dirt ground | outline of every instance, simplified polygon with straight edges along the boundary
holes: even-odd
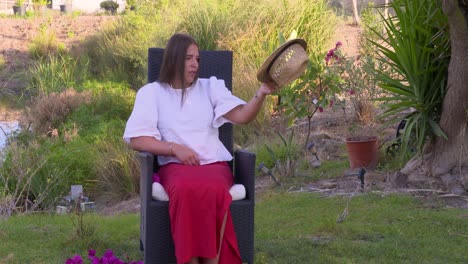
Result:
[[[0,60],[4,60],[4,67],[0,67],[0,89],[7,89],[17,91],[18,87],[25,87],[24,78],[21,73],[28,65],[30,61],[28,54],[28,49],[33,39],[39,34],[41,29],[51,34],[55,34],[59,43],[63,43],[67,48],[71,48],[83,41],[86,37],[99,31],[107,22],[116,19],[112,16],[91,16],[82,15],[78,16],[62,15],[58,11],[50,10],[47,16],[20,19],[16,18],[0,18]]]
[[[21,73],[30,62],[28,55],[28,47],[41,28],[45,28],[55,33],[58,41],[70,48],[78,44],[88,36],[97,32],[108,22],[117,18],[110,16],[63,16],[58,13],[52,13],[49,17],[21,19],[0,18],[0,59],[4,59],[4,67],[0,69],[0,89],[9,89],[14,90],[25,86]],[[371,192],[383,195],[396,192],[412,194],[417,197],[421,197],[429,207],[442,205],[449,207],[468,208],[468,196],[446,192],[442,186],[423,187],[419,186],[406,186],[398,172],[384,172],[370,171],[366,173],[363,188],[361,182],[356,175],[349,175],[357,172],[350,170],[343,173],[343,177],[329,180],[322,180],[300,186],[291,187],[284,191],[293,192],[317,192],[324,196],[335,195],[348,196]],[[314,115],[312,135],[318,143],[325,136],[329,142],[343,142],[343,137],[350,119],[339,112],[325,112]],[[359,51],[359,35],[361,31],[360,27],[347,24],[343,24],[338,27],[332,43],[339,41],[343,42],[342,51],[349,56],[356,56]],[[98,204],[98,211],[103,214],[110,215],[122,213],[138,212],[140,208],[138,196],[116,204]],[[268,176],[261,176],[256,181],[256,189],[259,193],[275,185]],[[0,121],[15,118],[15,113],[0,107]],[[332,150],[324,143],[320,151],[327,153],[327,157],[333,159]],[[390,140],[394,137],[395,128],[389,128],[383,141]]]

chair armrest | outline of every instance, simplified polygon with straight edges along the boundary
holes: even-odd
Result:
[[[235,182],[238,183],[243,184],[246,189],[246,195],[247,199],[254,201],[255,193],[255,168],[256,154],[243,150],[237,150],[234,154],[234,170]]]
[[[138,152],[138,158],[140,166],[140,191],[141,207],[145,208],[148,201],[150,201],[152,196],[152,177],[154,169],[153,167],[154,161],[154,155],[148,152]]]

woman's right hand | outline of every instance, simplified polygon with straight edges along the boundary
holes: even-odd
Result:
[[[172,151],[175,157],[181,161],[184,165],[190,165],[195,166],[200,165],[200,161],[196,152],[190,148],[183,145],[178,144],[174,144],[172,148]]]

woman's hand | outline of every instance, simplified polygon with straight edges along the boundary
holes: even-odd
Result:
[[[262,84],[258,90],[256,95],[259,96],[265,96],[273,93],[277,91],[278,90],[278,86],[273,82],[268,82],[266,83],[262,83]]]
[[[190,148],[183,145],[177,144],[174,143],[172,150],[173,155],[178,159],[185,165],[191,165],[193,166],[200,165],[200,161],[196,152]]]

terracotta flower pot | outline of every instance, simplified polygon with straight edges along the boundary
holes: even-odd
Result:
[[[346,138],[346,147],[351,168],[364,168],[373,169],[377,166],[378,150],[378,142],[377,137],[366,137],[358,138],[355,137],[351,138]]]

